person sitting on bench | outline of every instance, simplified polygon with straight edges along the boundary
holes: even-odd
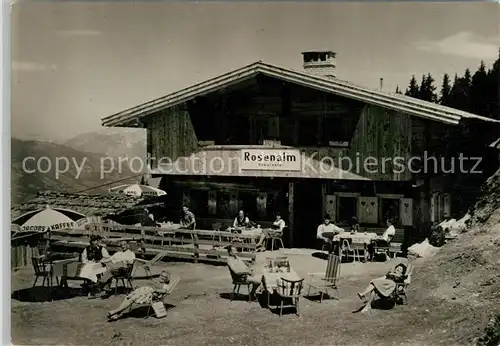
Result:
[[[370,256],[369,260],[373,260],[375,253],[375,249],[378,247],[384,247],[389,246],[390,243],[396,232],[395,228],[391,219],[387,219],[387,224],[388,228],[385,231],[382,236],[378,236],[372,240],[368,246],[368,251]]]
[[[399,263],[388,273],[385,276],[377,278],[371,281],[367,288],[362,292],[357,294],[361,300],[365,300],[365,296],[369,295],[368,299],[365,301],[365,305],[361,312],[365,312],[371,309],[371,304],[376,294],[383,298],[391,298],[395,292],[397,287],[397,283],[402,283],[406,279],[406,275],[407,267],[404,263]]]
[[[331,217],[327,213],[324,217],[323,223],[318,226],[317,231],[317,239],[318,239],[329,244],[329,253],[333,252],[333,240],[334,236],[345,230],[331,223]]]

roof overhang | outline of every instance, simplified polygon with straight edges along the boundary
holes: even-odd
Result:
[[[181,90],[151,101],[106,117],[102,119],[102,125],[107,127],[124,126],[138,127],[141,118],[188,101],[194,98],[237,84],[261,74],[295,84],[359,101],[365,103],[401,112],[426,119],[457,126],[462,118],[471,118],[484,121],[500,123],[500,121],[484,117],[398,94],[393,94],[362,87],[349,82],[334,78],[330,78],[280,67],[261,62],[257,62]]]

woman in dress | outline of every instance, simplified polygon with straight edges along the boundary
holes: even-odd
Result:
[[[131,305],[135,303],[140,304],[149,304],[154,297],[158,295],[162,295],[168,293],[170,290],[170,279],[171,275],[166,271],[162,271],[160,275],[157,279],[153,279],[151,285],[147,286],[140,287],[136,289],[131,293],[125,297],[124,301],[120,305],[120,306],[113,310],[108,312],[108,319],[112,320],[116,320],[121,317],[123,312],[131,307]]]
[[[361,312],[365,312],[371,309],[371,304],[376,295],[378,295],[383,298],[388,298],[392,297],[397,287],[397,283],[403,283],[407,276],[406,274],[407,268],[406,264],[400,263],[384,276],[377,278],[371,281],[367,288],[362,293],[358,293],[359,298],[364,301],[367,296],[369,298],[365,301],[365,305]]]

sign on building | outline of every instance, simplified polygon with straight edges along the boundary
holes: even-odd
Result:
[[[241,149],[240,166],[240,170],[269,170],[292,171],[301,171],[301,157],[300,150],[292,149]]]

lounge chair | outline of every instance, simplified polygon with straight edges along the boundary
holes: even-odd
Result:
[[[166,311],[164,303],[164,300],[166,296],[171,294],[177,285],[181,278],[177,276],[171,281],[169,289],[166,293],[159,295],[153,295],[149,304],[147,314],[145,318],[149,318],[151,307],[155,313],[156,318],[161,318],[166,316]]]
[[[396,303],[400,302],[402,304],[406,304],[408,299],[407,296],[407,289],[408,287],[411,283],[411,278],[413,269],[413,265],[409,264],[407,268],[406,276],[407,276],[403,283],[397,283],[396,289],[395,291]]]
[[[330,254],[329,256],[325,273],[309,273],[306,282],[308,286],[309,284],[308,297],[310,294],[311,288],[314,288],[320,292],[320,302],[322,302],[324,293],[328,294],[328,289],[334,290],[337,294],[337,299],[339,299],[338,292],[338,283],[340,276],[340,271],[341,257],[333,254]]]
[[[145,270],[148,277],[152,277],[152,275],[151,268],[158,263],[165,257],[168,255],[168,250],[165,250],[160,252],[154,257],[150,260],[138,259],[136,258],[137,263],[141,265]]]

